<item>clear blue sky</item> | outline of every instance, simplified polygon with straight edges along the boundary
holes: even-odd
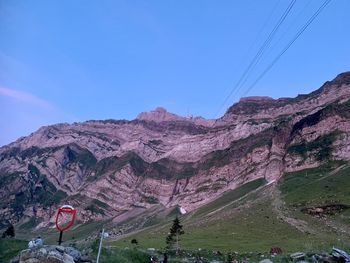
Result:
[[[152,0],[148,1],[44,0],[1,0],[0,5],[0,104],[1,108],[0,145],[4,145],[22,136],[30,134],[41,126],[61,122],[85,121],[91,119],[134,119],[139,112],[152,110],[159,105],[179,115],[199,115],[212,119],[217,111],[222,115],[226,108],[238,100],[242,93],[230,99],[225,108],[219,108],[291,0],[210,0]],[[331,79],[341,72],[350,70],[350,0],[333,0],[275,66],[247,95],[267,95],[275,98],[307,93],[319,87],[325,81]],[[276,35],[272,44],[248,82],[252,82],[321,4],[323,0],[298,0],[291,13]]]

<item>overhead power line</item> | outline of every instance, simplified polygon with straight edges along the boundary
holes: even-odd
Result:
[[[272,51],[277,49],[281,42],[286,36],[288,32],[290,32],[292,27],[297,23],[295,22],[301,21],[301,18],[303,14],[309,5],[311,4],[312,0],[309,0],[304,2],[304,4],[305,4],[300,11],[291,22],[284,32],[281,35],[277,41],[275,41],[274,46],[273,44],[270,48],[270,51],[265,55],[267,56],[271,55]]]
[[[237,92],[240,88],[246,81],[250,73],[259,62],[262,56],[271,43],[272,40],[275,35],[282,24],[283,23],[295,4],[296,0],[291,0],[290,4],[288,6],[282,15],[277,22],[277,23],[269,34],[267,38],[262,45],[246,69],[234,87],[231,91],[226,97],[214,117],[218,116],[217,115],[220,111],[226,104],[229,99],[235,91]]]
[[[245,96],[250,90],[256,86],[256,85],[265,75],[277,62],[281,57],[293,44],[302,34],[308,27],[317,17],[325,8],[331,1],[332,0],[325,0],[323,3],[304,25],[300,29],[294,37],[285,47],[275,58],[268,66],[259,76],[248,88],[241,96]]]
[[[259,39],[263,38],[262,37],[262,33],[264,32],[272,18],[276,11],[279,5],[282,0],[277,0],[275,4],[266,18],[264,22],[260,28],[254,40],[246,51],[239,64],[239,65],[243,64],[243,62],[247,61],[253,50],[253,48],[257,46],[258,43],[259,45]],[[231,87],[227,87],[224,92],[224,94],[227,94],[233,88]],[[218,104],[223,101],[221,99],[218,103]]]

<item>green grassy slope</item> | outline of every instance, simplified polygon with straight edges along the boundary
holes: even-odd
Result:
[[[307,250],[329,247],[333,245],[340,247],[347,248],[346,244],[350,244],[349,232],[349,208],[331,215],[314,216],[302,212],[303,208],[339,203],[350,206],[350,169],[348,165],[340,162],[333,162],[321,167],[288,174],[276,185],[262,186],[262,182],[257,181],[251,182],[227,193],[213,202],[181,217],[181,221],[184,226],[185,233],[181,238],[182,247],[188,249],[198,249],[198,248],[245,252],[252,251],[266,251],[276,245],[281,247],[285,251]],[[111,242],[111,245],[124,246],[130,246],[130,239],[137,238],[140,246],[145,247],[165,248],[165,239],[171,224],[171,220],[156,225],[117,241]],[[299,223],[305,225],[303,230],[297,227]],[[279,206],[273,205],[277,202],[282,204]]]
[[[28,242],[26,241],[16,239],[12,238],[0,238],[0,262],[9,262],[11,258],[15,257],[18,253],[20,251],[26,248],[27,248]]]
[[[349,236],[350,227],[350,164],[339,162],[333,162],[317,168],[286,174],[283,179],[280,186],[283,198],[290,209],[294,211],[294,215],[304,219],[308,220],[312,223],[320,226],[325,225],[331,225],[332,229],[339,232],[337,234],[341,238],[344,236]],[[311,215],[300,212],[308,208],[323,207],[331,206],[338,205],[348,206],[349,208],[337,211],[326,212],[316,215]]]
[[[348,165],[339,163],[331,163],[317,168],[303,170],[298,172],[290,173],[286,174],[281,183],[280,188],[284,196],[285,201],[291,206],[297,207],[310,206],[317,206],[338,203],[343,203],[350,204],[350,168]]]

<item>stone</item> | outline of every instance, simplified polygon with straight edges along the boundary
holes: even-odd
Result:
[[[58,258],[61,257],[62,253],[61,253],[57,251],[51,250],[53,251],[49,251],[48,254],[48,256],[53,257],[53,258],[56,257]]]
[[[305,253],[301,252],[298,252],[290,254],[290,258],[294,261],[302,260],[305,259]]]
[[[258,262],[261,263],[272,263],[274,262],[269,259],[265,259]]]
[[[58,245],[60,246],[55,246],[55,249],[60,252],[63,253],[65,251],[65,247]]]
[[[346,252],[342,250],[338,249],[334,247],[333,246],[332,252],[332,256],[346,263],[350,262],[350,255]]]
[[[62,246],[44,246],[40,248],[29,249],[21,251],[18,262],[21,263],[71,263],[78,262],[81,257],[81,253],[77,250],[71,247],[66,248]],[[87,262],[93,262],[92,260],[90,261],[84,261]],[[14,263],[17,261],[13,262]]]
[[[65,253],[71,256],[74,260],[74,261],[78,261],[81,257],[82,256],[81,252],[76,249],[72,247],[66,247],[64,251],[65,251]]]
[[[63,254],[63,262],[66,263],[74,263],[75,262],[72,256],[71,256],[67,254]]]

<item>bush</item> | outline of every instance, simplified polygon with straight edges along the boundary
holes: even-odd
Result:
[[[3,232],[2,237],[2,238],[11,237],[15,237],[15,230],[13,225],[11,223],[10,226]]]

